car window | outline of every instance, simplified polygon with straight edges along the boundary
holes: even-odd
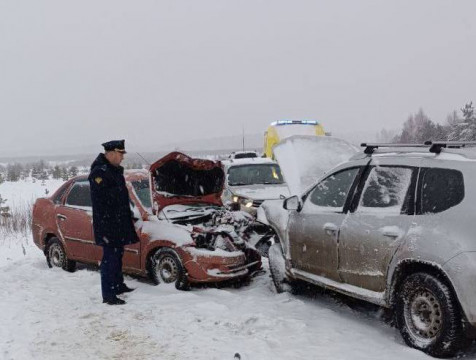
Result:
[[[144,179],[142,180],[134,181],[133,180],[132,185],[137,196],[137,197],[144,207],[145,208],[151,208],[151,201],[150,194],[149,181],[148,179]]]
[[[91,199],[89,181],[79,181],[74,184],[69,193],[66,200],[65,204],[71,206],[83,208],[83,207],[88,208],[92,208],[92,204]]]
[[[347,169],[331,175],[319,183],[309,195],[310,203],[317,206],[326,208],[333,211],[342,211],[348,194],[359,170],[359,168],[353,168],[351,169]]]
[[[411,184],[412,174],[415,169],[404,167],[382,167],[378,166],[371,169],[363,189],[357,212],[382,212],[394,214],[400,214],[404,206],[408,191]]]
[[[464,185],[463,174],[458,170],[438,168],[428,168],[422,169],[421,192],[421,214],[432,213],[437,213],[442,212],[460,203],[464,197]]]
[[[248,165],[233,166],[228,169],[228,185],[233,186],[260,184],[280,184],[284,183],[280,168],[278,164],[252,164]]]

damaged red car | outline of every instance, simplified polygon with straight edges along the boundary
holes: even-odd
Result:
[[[247,241],[254,219],[245,212],[229,212],[221,202],[225,176],[220,162],[193,158],[174,151],[151,165],[149,170],[126,171],[125,177],[131,201],[131,208],[136,219],[135,227],[140,238],[140,243],[125,246],[123,261],[123,272],[131,274],[150,277],[154,283],[174,283],[178,289],[187,289],[192,283],[214,283],[229,280],[246,278],[261,267],[261,256]],[[37,199],[33,209],[33,236],[35,244],[44,252],[49,266],[59,267],[74,272],[77,262],[99,264],[102,257],[102,248],[95,244],[92,226],[92,211],[89,184],[86,176],[78,176],[66,182],[51,197]]]

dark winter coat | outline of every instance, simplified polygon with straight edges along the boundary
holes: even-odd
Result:
[[[88,178],[91,190],[91,196],[93,211],[93,224],[95,240],[97,245],[112,247],[121,247],[128,244],[137,243],[139,239],[135,230],[130,205],[130,200],[124,177],[124,169],[120,166],[113,166],[106,158],[101,152],[91,166],[91,171]]]

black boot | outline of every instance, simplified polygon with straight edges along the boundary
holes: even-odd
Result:
[[[120,294],[131,292],[135,290],[134,288],[129,288],[126,284],[122,284],[119,288],[119,290],[117,292],[118,296]]]
[[[115,297],[108,299],[103,299],[103,303],[105,303],[109,305],[122,305],[127,303],[123,300],[119,298]]]

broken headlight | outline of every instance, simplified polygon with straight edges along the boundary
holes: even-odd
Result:
[[[233,202],[234,203],[238,203],[248,208],[253,206],[253,200],[248,198],[242,197],[235,195],[234,194],[232,198]]]

